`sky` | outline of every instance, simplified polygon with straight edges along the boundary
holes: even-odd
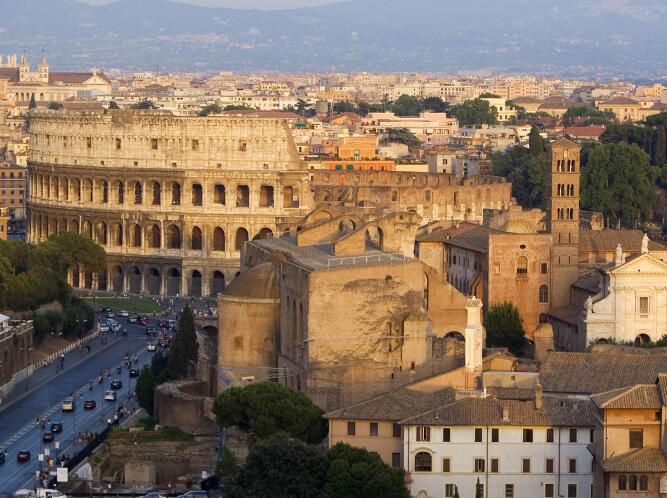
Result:
[[[225,7],[247,9],[261,9],[270,10],[294,8],[312,6],[316,6],[343,0],[173,0],[184,3],[189,3],[203,6],[218,7]],[[95,4],[100,4],[109,3],[114,0],[80,0],[86,3]]]

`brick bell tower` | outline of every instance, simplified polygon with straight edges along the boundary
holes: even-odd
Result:
[[[578,279],[579,231],[580,168],[580,147],[575,143],[565,138],[552,143],[549,150],[550,166],[547,183],[547,231],[551,233],[553,241],[551,255],[551,309],[557,309],[570,305],[570,287]]]

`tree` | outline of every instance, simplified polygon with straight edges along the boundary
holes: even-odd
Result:
[[[111,100],[109,104],[109,109],[114,110],[120,109],[119,108],[119,107],[115,100]]]
[[[224,107],[223,111],[233,111],[252,110],[256,110],[255,108],[245,105],[228,105]]]
[[[586,165],[582,172],[581,185],[581,204],[583,209],[601,211],[614,224],[624,222],[630,225],[636,222],[648,220],[658,200],[655,186],[660,173],[660,168],[651,165],[649,156],[637,146],[622,142],[615,144],[605,144],[594,147],[589,154]]]
[[[186,306],[183,310],[180,317],[177,331],[171,343],[167,363],[168,376],[172,379],[184,378],[187,374],[188,366],[191,361],[196,361],[197,357],[198,346],[195,329],[194,316],[189,306]]]
[[[290,498],[294,497],[305,498],[315,498],[320,496],[320,491],[324,485],[327,468],[327,459],[321,449],[306,444],[302,441],[281,433],[256,443],[250,451],[245,464],[234,479],[223,480],[226,496],[232,498]]]
[[[518,353],[525,344],[524,331],[522,325],[522,319],[518,310],[512,303],[508,302],[492,305],[488,311],[484,321],[484,326],[486,330],[487,334],[486,342],[488,347],[506,347],[514,354]]]
[[[484,125],[482,124],[495,125],[498,123],[497,116],[497,111],[495,107],[491,106],[488,101],[478,98],[472,100],[468,100],[459,105],[455,106],[450,109],[450,113],[458,119],[460,126]]]
[[[129,107],[132,109],[146,110],[147,109],[157,109],[157,106],[151,101],[147,99],[144,99],[132,105]]]
[[[154,354],[151,361],[151,371],[153,376],[155,380],[156,385],[166,382],[169,378],[168,370],[167,365],[168,361],[168,357],[160,352]]]
[[[423,109],[423,103],[420,98],[402,94],[392,105],[392,111],[398,116],[418,116]]]
[[[667,131],[665,127],[661,126],[656,129],[654,141],[653,146],[653,164],[662,166],[663,165],[667,165]]]
[[[482,99],[487,98],[500,98],[500,95],[495,94],[488,92],[487,92],[480,94],[478,98]]]
[[[347,101],[337,102],[333,104],[333,113],[342,113],[349,112],[358,113],[358,110],[354,103]]]
[[[546,142],[542,137],[539,132],[538,128],[536,126],[532,126],[529,135],[529,149],[532,156],[536,156],[547,153],[547,149]]]
[[[202,117],[207,116],[211,114],[220,114],[222,111],[220,105],[216,104],[210,104],[205,106],[204,106],[198,114],[198,116]]]
[[[147,411],[149,415],[153,416],[154,404],[154,396],[156,384],[151,369],[147,364],[142,369],[142,370],[137,380],[135,391],[139,405]]]
[[[422,106],[424,110],[428,110],[432,112],[446,112],[448,108],[448,103],[444,101],[439,97],[428,97],[423,99]]]
[[[387,136],[380,141],[384,144],[391,143],[401,143],[411,147],[419,146],[421,142],[415,135],[405,128],[390,128],[387,133]]]
[[[34,109],[38,106],[37,105],[34,94],[32,94],[30,99],[28,108],[29,110]]]
[[[585,106],[576,106],[568,109],[563,116],[562,120],[564,126],[585,125],[598,125],[602,124],[606,125],[610,124],[615,117],[614,113],[609,111],[601,111],[590,106],[583,105]]]
[[[370,453],[365,449],[353,447],[343,443],[337,443],[327,452],[328,468],[323,489],[320,495],[321,498],[336,498],[340,497],[359,498],[373,497],[396,498],[409,498],[410,494],[405,485],[405,475],[402,469],[394,468],[383,462],[379,456]]]
[[[58,102],[53,101],[48,103],[48,109],[53,110],[59,110],[63,108],[63,106],[62,104]]]
[[[533,127],[529,136],[529,142],[530,148],[519,146],[514,147],[506,152],[499,152],[489,155],[493,163],[494,174],[505,177],[512,183],[512,196],[516,198],[520,205],[530,208],[543,208],[546,201],[546,174],[548,167],[548,156],[546,152],[546,143],[539,134],[537,128]]]
[[[298,99],[296,105],[296,113],[304,117],[311,117],[315,115],[315,110],[311,106],[311,105],[302,99]]]
[[[321,442],[326,435],[326,423],[322,417],[323,411],[318,407],[303,393],[289,389],[275,382],[260,382],[241,387],[235,387],[225,390],[215,398],[213,408],[218,424],[223,427],[237,426],[244,431],[252,431],[260,440],[279,432],[285,432],[306,442],[316,444]]]

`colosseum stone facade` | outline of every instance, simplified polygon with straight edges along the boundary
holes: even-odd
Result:
[[[299,160],[287,124],[277,119],[225,117],[176,117],[160,111],[108,111],[104,113],[83,113],[45,110],[33,112],[30,119],[29,241],[36,243],[55,233],[68,230],[81,233],[102,245],[107,253],[107,270],[95,275],[83,268],[75,268],[70,277],[73,287],[137,294],[205,296],[218,294],[238,271],[240,248],[247,239],[268,237],[305,215],[313,206],[307,174]]]

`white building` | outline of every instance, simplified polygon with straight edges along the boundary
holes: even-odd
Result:
[[[404,429],[404,467],[409,476],[411,495],[421,498],[454,497],[457,490],[460,497],[474,497],[477,485],[483,487],[485,498],[588,498],[593,496],[592,457],[588,449],[593,437],[594,419],[594,407],[589,399],[543,395],[539,384],[536,389],[506,388],[490,388],[488,393],[458,393],[460,399],[415,417],[400,422]]]

